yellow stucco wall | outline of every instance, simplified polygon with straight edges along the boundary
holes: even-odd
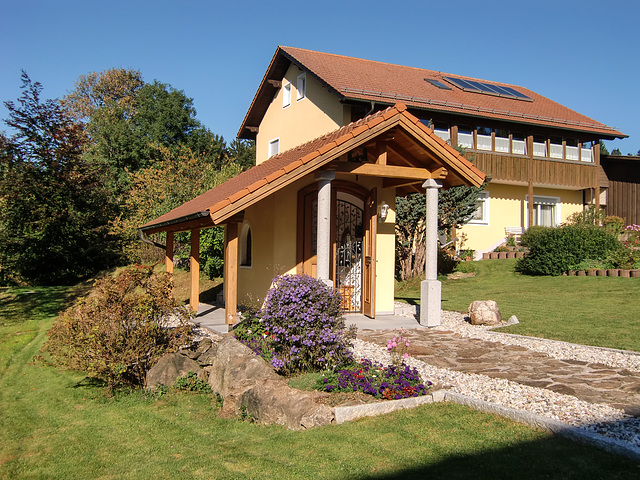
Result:
[[[516,186],[490,183],[486,189],[489,194],[488,209],[489,225],[483,225],[469,224],[458,230],[457,235],[466,234],[466,241],[462,248],[484,251],[495,248],[505,237],[505,226],[525,227],[527,223],[527,205],[526,201],[528,190],[526,186]],[[567,217],[573,213],[582,210],[582,193],[578,191],[543,188],[534,188],[534,196],[560,197],[560,222],[566,221]]]
[[[279,274],[296,274],[297,224],[297,199],[298,191],[315,181],[311,175],[283,189],[257,204],[246,209],[244,220],[251,228],[253,249],[251,267],[240,267],[238,273],[238,304],[260,304],[264,298],[273,278]],[[376,314],[394,313],[394,303],[395,239],[394,232],[395,210],[395,189],[381,189],[381,179],[361,178],[358,183],[368,189],[378,187],[378,205],[384,200],[391,207],[385,223],[377,223],[376,248]],[[337,179],[346,179],[346,176],[339,175]]]
[[[272,101],[260,125],[256,140],[256,165],[267,159],[269,142],[275,139],[279,139],[279,152],[283,152],[323,135],[344,125],[346,112],[348,108],[339,103],[337,96],[331,93],[308,73],[306,75],[306,97],[297,101],[297,76],[304,72],[292,64],[282,81],[282,86]],[[283,108],[283,95],[284,87],[289,81],[291,85],[291,101],[289,106]]]

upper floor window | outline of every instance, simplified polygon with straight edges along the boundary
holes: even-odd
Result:
[[[460,126],[458,130],[458,144],[464,148],[474,149],[473,135],[473,131],[470,127]]]
[[[271,157],[278,154],[279,152],[279,138],[277,138],[270,141],[269,144],[268,156]]]
[[[495,129],[495,151],[498,152],[509,153],[510,150],[509,131],[505,129]]]
[[[512,153],[515,154],[526,155],[526,143],[525,136],[520,134],[515,134],[515,132],[512,136],[512,140],[511,144],[512,148]]]
[[[303,73],[297,77],[297,99],[298,101],[304,99],[306,96],[306,73]]]
[[[538,136],[534,136],[533,141],[533,155],[539,157],[547,157],[547,146],[546,139],[542,137]]]
[[[283,90],[283,108],[289,106],[291,103],[291,83],[288,83],[284,85]]]
[[[492,151],[492,132],[491,128],[485,127],[477,127],[476,133],[477,149],[480,150],[487,150]]]

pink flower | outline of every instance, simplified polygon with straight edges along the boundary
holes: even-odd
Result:
[[[404,353],[403,357],[406,359],[409,358],[409,354],[408,353]]]

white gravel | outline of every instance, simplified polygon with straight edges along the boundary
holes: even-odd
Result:
[[[636,448],[640,447],[640,419],[631,417],[621,410],[605,405],[588,403],[573,396],[557,393],[552,391],[520,384],[504,379],[491,378],[485,375],[465,373],[433,366],[414,358],[409,358],[406,363],[416,368],[420,373],[424,381],[430,381],[450,391],[495,404],[531,413],[559,421],[566,424],[622,441]],[[450,312],[443,312],[443,325],[437,328],[454,331],[466,337],[480,338],[505,344],[522,346],[561,359],[573,359],[610,365],[638,371],[637,355],[614,352],[609,350],[568,344],[561,342],[525,338],[492,332],[485,327],[472,326],[464,321],[464,315]],[[365,358],[385,364],[391,363],[392,359],[386,348],[357,339],[354,342],[354,356],[359,359]]]

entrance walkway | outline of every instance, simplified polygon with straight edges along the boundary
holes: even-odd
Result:
[[[522,384],[546,389],[559,393],[571,395],[587,402],[605,404],[620,409],[633,416],[640,417],[640,373],[601,364],[572,360],[559,360],[523,347],[464,337],[450,331],[437,330],[421,327],[414,318],[402,316],[380,316],[373,320],[363,315],[350,314],[345,316],[347,326],[354,323],[358,328],[358,338],[384,347],[402,326],[405,330],[405,336],[412,342],[408,352],[411,356],[434,366],[467,373],[483,374],[493,378],[502,378]],[[195,323],[218,333],[228,333],[228,328],[224,321],[224,309],[216,306],[201,304]]]

